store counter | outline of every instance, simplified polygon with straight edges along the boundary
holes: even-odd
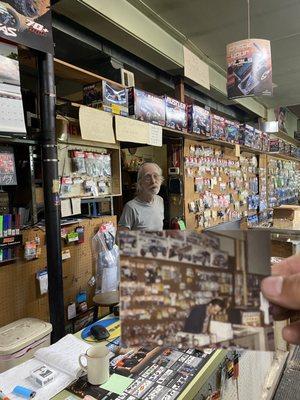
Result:
[[[227,353],[225,350],[213,350],[212,354],[208,356],[200,366],[194,376],[190,375],[190,380],[188,384],[181,383],[183,389],[178,389],[178,394],[175,399],[186,400],[192,400],[197,394],[201,388],[209,378],[218,368],[225,358]],[[81,399],[66,389],[53,397],[53,400],[68,400]],[[138,373],[134,374],[133,378],[136,380],[140,378],[143,372],[152,364],[148,363],[143,366]],[[76,338],[81,338],[81,331],[75,334]],[[113,316],[111,315],[101,319],[103,320],[108,319]],[[180,350],[174,350],[174,354],[180,352]],[[159,356],[161,356],[162,351],[156,354]],[[109,399],[114,397],[106,397]],[[174,386],[176,382],[175,379]],[[184,355],[184,352],[181,353]],[[99,397],[99,399],[103,397]]]

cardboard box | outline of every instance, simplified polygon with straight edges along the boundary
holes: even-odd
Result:
[[[214,114],[212,114],[212,120],[211,118],[212,124],[212,130],[211,137],[215,139],[222,140],[227,140],[227,132],[225,128],[225,118],[222,117]]]
[[[183,103],[177,100],[167,96],[165,96],[165,103],[166,127],[181,131],[187,128],[187,122],[186,105]]]
[[[156,125],[165,126],[165,102],[164,98],[155,95],[142,90],[132,87],[128,89],[129,115],[134,115],[136,119],[150,123]]]
[[[275,228],[284,229],[291,229],[300,230],[300,206],[294,205],[282,205],[282,206],[274,208],[273,219],[273,225]]]
[[[83,89],[83,104],[91,107],[96,108],[119,115],[128,116],[128,101],[127,90],[119,84],[106,81],[107,80],[103,80],[93,84],[85,85]]]
[[[193,133],[202,134],[209,136],[211,135],[211,115],[209,111],[199,106],[195,105],[189,105],[188,107],[187,105],[188,121],[188,128],[189,132]]]

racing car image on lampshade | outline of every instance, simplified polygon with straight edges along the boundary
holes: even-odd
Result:
[[[270,96],[273,92],[272,85],[272,66],[270,42],[268,40],[258,39],[248,39],[232,43],[227,45],[227,94],[229,99],[241,97],[266,95]]]
[[[51,27],[50,0],[6,0],[4,1],[0,1],[0,37],[40,50],[49,52],[53,52],[53,45]]]

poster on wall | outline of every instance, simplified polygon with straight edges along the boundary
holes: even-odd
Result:
[[[252,96],[270,96],[273,94],[272,81],[272,65],[270,41],[261,39],[248,39],[236,42],[227,45],[227,94],[229,99]]]
[[[45,52],[53,53],[53,44],[51,23],[50,0],[8,0],[4,1],[0,1],[0,38],[1,38],[27,46]]]
[[[2,186],[13,185],[17,185],[16,171],[14,153],[12,148],[10,147],[6,147],[2,146],[4,147],[0,147],[0,185]]]
[[[1,111],[0,116],[0,134],[11,134],[19,136],[24,136],[26,133],[23,105],[20,84],[20,78],[18,56],[18,50],[16,46],[0,42],[0,107]]]

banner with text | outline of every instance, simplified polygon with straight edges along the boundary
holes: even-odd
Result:
[[[52,25],[51,21],[50,0],[8,0],[4,1],[0,1],[0,37],[41,51],[53,53]]]
[[[227,45],[227,94],[229,99],[252,96],[270,96],[273,94],[272,85],[272,65],[270,41],[261,39],[248,39],[236,42]]]

